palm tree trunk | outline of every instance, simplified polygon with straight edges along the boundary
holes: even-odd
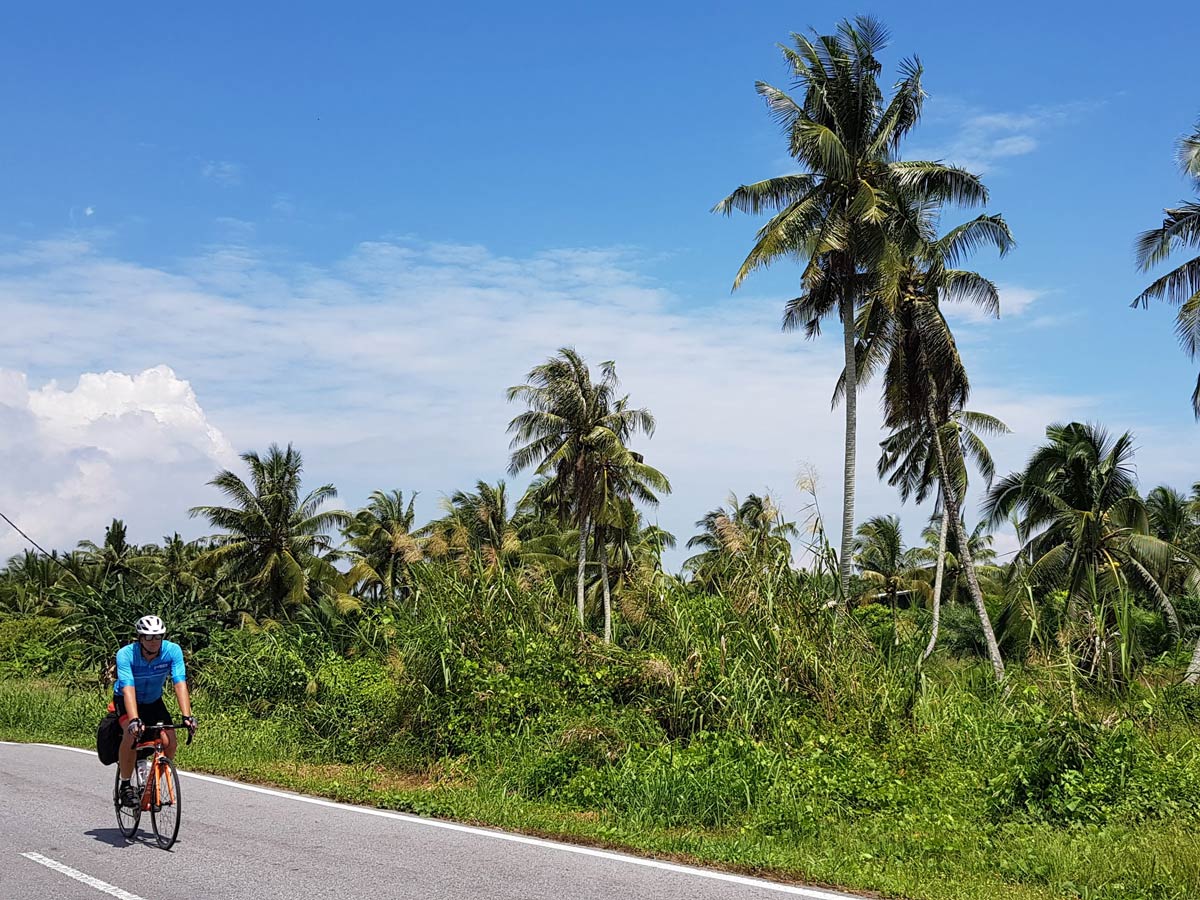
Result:
[[[853,298],[843,298],[841,312],[844,336],[845,411],[844,464],[842,530],[839,557],[840,610],[846,613],[849,609],[849,586],[854,527],[857,410],[857,380],[854,309]]]
[[[585,515],[580,524],[579,545],[577,569],[577,607],[579,622],[582,629],[585,624],[585,569],[587,550],[587,543],[590,527],[589,517]]]
[[[604,618],[604,633],[603,638],[605,643],[611,643],[612,637],[612,625],[611,602],[608,573],[606,539],[601,529],[597,529],[597,538],[599,559],[602,582],[603,608]]]
[[[928,659],[934,650],[938,637],[940,622],[941,597],[945,564],[945,557],[949,520],[948,507],[943,502],[943,514],[940,528],[933,599],[933,615],[930,640],[922,656],[922,662]]]
[[[1200,638],[1198,638],[1191,661],[1185,675],[1184,682],[1190,685],[1195,685],[1200,684]]]
[[[933,437],[937,455],[944,506],[954,528],[958,545],[960,566],[966,575],[970,594],[980,620],[988,652],[997,682],[1004,679],[1004,664],[984,602],[969,547],[969,537],[966,533],[960,514],[956,488],[952,483],[952,478],[944,477],[949,471],[933,401],[931,397],[927,402],[926,413]]]

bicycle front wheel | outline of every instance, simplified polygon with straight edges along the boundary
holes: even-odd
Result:
[[[153,772],[153,780],[150,786],[152,792],[150,807],[153,828],[158,845],[163,849],[170,849],[177,839],[180,820],[181,796],[179,779],[174,763],[164,756],[157,760]]]
[[[120,796],[120,776],[119,765],[114,782],[113,798],[119,830],[125,839],[132,839],[136,833],[139,824],[141,811],[139,805],[132,808],[123,805]]]

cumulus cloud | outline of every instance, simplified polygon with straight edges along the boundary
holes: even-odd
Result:
[[[97,540],[112,516],[127,518],[137,540],[155,539],[160,535],[183,527],[180,506],[201,496],[201,485],[220,467],[236,461],[232,448],[220,431],[209,422],[190,385],[164,365],[133,375],[112,372],[83,374],[73,387],[64,388],[54,381],[32,389],[23,373],[0,370],[0,449],[7,463],[0,475],[0,508],[43,546],[69,549],[86,536]],[[8,530],[0,535],[0,557],[7,557],[25,547],[21,537]]]
[[[397,239],[364,243],[338,262],[322,267],[275,261],[246,246],[222,248],[167,270],[113,258],[85,244],[27,245],[0,257],[0,291],[10,309],[0,354],[36,379],[75,379],[80,371],[142,372],[137,377],[106,375],[101,389],[86,378],[68,392],[50,384],[12,408],[27,419],[23,432],[77,451],[63,472],[19,479],[49,497],[72,477],[93,486],[95,515],[86,524],[70,518],[68,500],[45,501],[46,522],[58,522],[72,540],[93,534],[104,517],[145,503],[167,530],[184,524],[186,507],[216,498],[204,485],[227,452],[221,434],[239,451],[292,441],[304,452],[309,482],[337,484],[344,507],[362,503],[373,488],[419,490],[418,515],[433,516],[439,495],[504,474],[508,456],[507,423],[518,410],[504,401],[504,391],[562,345],[573,345],[593,364],[612,358],[634,404],[649,406],[659,421],[656,435],[637,444],[672,480],[675,490],[651,516],[685,540],[705,511],[723,502],[728,492],[774,490],[788,514],[799,517],[805,500],[793,485],[803,461],[816,467],[828,531],[835,535],[839,510],[843,411],[830,409],[830,392],[841,367],[840,341],[779,333],[780,299],[746,296],[683,298],[640,274],[636,257],[613,249],[560,249],[519,257],[499,256],[485,247]],[[1091,398],[1048,395],[1035,384],[990,383],[986,372],[976,372],[976,408],[1000,414],[1017,432],[996,447],[1000,471],[1019,465],[1050,420],[1086,416]],[[858,516],[896,510],[895,493],[871,475],[881,436],[874,388],[860,399]],[[134,497],[127,466],[147,443],[163,473],[154,493],[121,505],[114,497]],[[103,397],[108,418],[84,415],[95,397]],[[110,471],[80,475],[83,457],[109,467]],[[905,514],[913,538],[924,513],[909,509]],[[145,374],[164,361],[178,374]]]

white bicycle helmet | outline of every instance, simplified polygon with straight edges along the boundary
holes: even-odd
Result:
[[[135,629],[138,636],[157,637],[165,636],[166,632],[165,625],[159,616],[152,615],[148,615],[139,619],[136,624]]]

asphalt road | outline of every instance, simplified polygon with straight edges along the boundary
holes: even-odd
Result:
[[[773,900],[789,896],[823,900],[852,900],[848,894],[769,882],[457,824],[333,802],[194,774],[183,773],[180,839],[169,853],[155,847],[147,814],[137,839],[128,843],[118,832],[110,797],[114,767],[102,767],[92,753],[47,745],[0,743],[0,900],[98,900],[106,896],[127,900],[238,900],[379,898],[543,900],[597,900],[616,897],[661,900]]]

